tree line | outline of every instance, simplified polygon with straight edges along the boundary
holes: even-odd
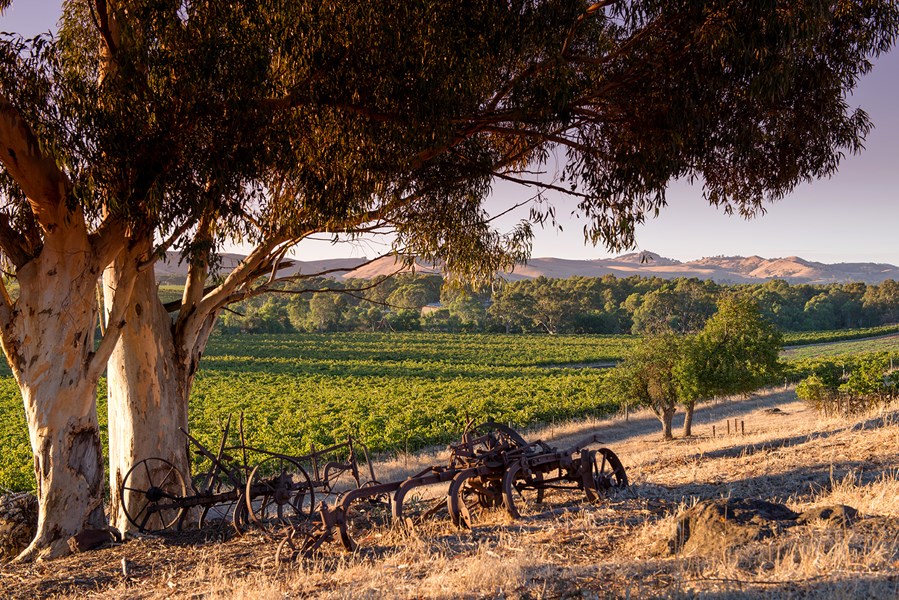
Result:
[[[725,285],[688,277],[671,280],[633,276],[623,278],[607,275],[600,278],[576,277],[565,279],[540,278],[499,283],[477,289],[453,284],[436,275],[402,274],[379,281],[318,279],[308,281],[308,291],[298,294],[272,294],[238,303],[222,315],[217,326],[221,332],[265,333],[387,330],[404,331],[417,330],[455,332],[649,334],[671,331],[679,333],[697,332],[714,313],[720,297],[734,291],[754,298],[763,317],[782,331],[834,330],[877,326],[899,322],[899,283],[889,279],[877,285],[861,283],[791,284],[781,279],[758,284]]]

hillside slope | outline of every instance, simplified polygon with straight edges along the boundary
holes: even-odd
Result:
[[[899,595],[895,569],[899,561],[899,410],[895,408],[853,419],[825,419],[813,414],[790,391],[768,393],[745,400],[702,406],[697,410],[696,438],[660,444],[657,421],[648,412],[613,421],[573,424],[525,434],[563,447],[594,432],[623,459],[633,485],[595,505],[586,504],[579,493],[547,496],[542,512],[513,522],[500,510],[488,512],[472,531],[459,532],[443,517],[411,531],[401,528],[377,532],[357,554],[347,554],[335,543],[327,544],[318,558],[277,565],[274,560],[279,538],[252,532],[236,539],[225,529],[135,540],[110,548],[45,564],[0,567],[0,592],[11,598],[44,596],[118,598],[202,597],[207,598],[556,598],[593,597],[672,598],[885,598]],[[782,503],[796,512],[843,503],[859,510],[860,518],[848,526],[822,520],[780,527],[758,541],[739,542],[734,535],[721,537],[722,547],[670,553],[679,518],[697,501],[716,498],[747,498]],[[403,457],[375,465],[380,480],[394,480],[446,459],[441,453]],[[725,434],[727,424],[742,423],[745,435]]]

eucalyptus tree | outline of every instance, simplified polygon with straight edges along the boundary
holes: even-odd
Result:
[[[893,2],[840,3],[632,2],[484,2],[449,8],[438,3],[221,3],[72,1],[66,5],[72,32],[65,56],[48,49],[39,62],[52,72],[75,72],[67,98],[51,98],[65,78],[49,77],[31,93],[20,94],[22,73],[9,74],[4,90],[17,110],[29,116],[41,144],[55,149],[54,163],[100,190],[86,221],[120,217],[127,225],[128,252],[153,257],[151,227],[161,239],[181,241],[193,268],[176,321],[166,319],[150,294],[149,268],[138,273],[137,297],[125,321],[141,351],[135,368],[116,358],[112,370],[138,381],[147,365],[159,365],[156,377],[179,379],[182,407],[216,313],[229,301],[268,289],[278,278],[256,285],[261,271],[275,272],[286,248],[315,231],[364,232],[382,225],[395,229],[399,243],[451,267],[484,275],[509,258],[528,236],[524,226],[507,245],[487,224],[480,203],[495,176],[569,195],[587,218],[586,239],[616,247],[632,243],[634,225],[663,206],[665,184],[677,177],[702,177],[709,202],[746,215],[757,213],[764,200],[780,198],[800,181],[833,173],[843,152],[858,150],[870,124],[863,113],[847,109],[845,94],[870,66],[869,58],[891,46],[897,26]],[[248,259],[212,290],[205,289],[211,246],[236,230],[259,243]],[[130,398],[138,412],[115,414],[113,432],[126,420],[125,439],[159,419],[171,406]],[[53,146],[50,124],[63,104],[80,132]],[[127,296],[133,260],[119,259],[106,283]],[[5,153],[4,170],[16,180],[7,196],[36,195],[17,175],[17,156]],[[168,370],[157,337],[176,337],[178,369]],[[231,165],[257,165],[267,150],[273,150],[268,178]],[[543,179],[531,172],[551,163],[554,152],[564,154],[565,167]],[[254,211],[244,199],[251,182],[267,193]],[[555,208],[542,202],[531,212],[534,221],[552,219]],[[21,48],[6,50],[6,64],[20,65]],[[121,322],[113,302],[110,321],[113,340]],[[105,127],[115,135],[93,135],[90,130]],[[19,246],[7,243],[8,256],[16,255]],[[15,142],[8,126],[3,142]]]
[[[189,466],[179,428],[187,428],[187,403],[193,379],[217,315],[226,305],[270,290],[303,293],[303,278],[286,280],[277,274],[288,249],[311,234],[327,232],[351,234],[389,228],[399,244],[430,260],[440,260],[454,269],[482,276],[509,265],[526,237],[526,228],[505,237],[490,229],[480,205],[492,175],[485,165],[506,168],[520,163],[532,150],[528,145],[514,146],[500,137],[467,135],[468,139],[456,141],[459,114],[474,114],[495,85],[497,53],[515,52],[517,41],[498,36],[509,9],[489,1],[470,9],[461,20],[457,8],[441,2],[418,3],[330,4],[298,2],[270,11],[266,37],[274,58],[266,75],[276,88],[252,107],[268,121],[266,136],[247,143],[273,149],[267,168],[254,183],[263,193],[253,202],[242,203],[240,219],[222,219],[218,206],[210,206],[184,238],[189,272],[181,301],[167,307],[159,301],[151,269],[139,275],[125,330],[109,363],[110,467],[113,520],[123,531],[131,527],[122,510],[136,501],[129,492],[119,498],[121,479],[135,462],[152,455],[167,459],[184,473]],[[210,286],[215,248],[230,236],[256,243],[255,249],[233,270]],[[118,285],[119,263],[105,275],[107,298]],[[187,21],[205,8],[199,4],[187,7]]]
[[[29,40],[6,33],[0,39],[0,250],[13,283],[4,280],[0,295],[0,336],[5,354],[22,392],[33,454],[40,512],[36,537],[19,559],[67,554],[71,536],[107,525],[103,509],[103,468],[96,408],[96,385],[124,325],[127,310],[136,310],[130,296],[140,272],[150,267],[158,250],[146,242],[159,235],[162,248],[182,237],[210,209],[225,220],[244,195],[260,154],[244,154],[241,135],[264,132],[267,123],[245,105],[268,93],[259,63],[270,60],[253,6],[210,2],[203,19],[188,23],[178,8],[182,2],[93,1],[67,1],[58,38],[40,37]],[[97,281],[104,269],[113,262],[118,266],[115,289],[108,296],[105,334],[95,343],[98,316]]]
[[[284,286],[277,267],[290,247],[315,232],[361,234],[384,229],[394,232],[397,246],[428,260],[443,260],[450,269],[483,278],[527,248],[529,223],[505,240],[493,230],[481,204],[494,179],[509,180],[538,189],[529,221],[552,222],[557,207],[546,201],[548,192],[567,197],[585,220],[584,239],[618,249],[632,244],[635,225],[664,206],[666,184],[677,178],[702,180],[708,202],[745,217],[760,213],[765,201],[780,199],[802,181],[834,173],[843,154],[858,151],[871,124],[863,111],[850,109],[845,99],[876,55],[891,48],[897,29],[897,8],[892,1],[846,2],[623,1],[541,0],[535,2],[413,3],[383,0],[361,4],[302,2],[278,5],[269,24],[274,61],[268,72],[277,89],[255,107],[288,137],[259,185],[266,193],[242,221],[222,220],[214,210],[206,213],[185,243],[191,270],[177,315],[171,319],[155,297],[150,270],[142,273],[127,333],[111,362],[111,445],[116,447],[111,474],[113,485],[133,461],[163,452],[183,453],[182,444],[148,437],[148,421],[176,432],[166,413],[185,425],[188,393],[216,315],[230,302]],[[207,280],[214,248],[235,233],[257,245],[243,263],[212,287]],[[202,12],[204,5],[186,2],[181,10]]]

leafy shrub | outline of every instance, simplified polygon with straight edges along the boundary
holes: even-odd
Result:
[[[816,410],[828,416],[842,415],[847,416],[862,413],[890,402],[896,395],[899,388],[896,374],[888,373],[891,364],[889,355],[882,353],[856,357],[842,366],[843,377],[836,377],[836,365],[828,361],[823,361],[814,367],[818,369],[800,382],[796,390],[797,396]]]

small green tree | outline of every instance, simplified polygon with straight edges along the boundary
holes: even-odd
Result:
[[[663,439],[673,440],[672,423],[679,399],[680,390],[675,373],[675,369],[684,339],[669,333],[648,337],[640,344],[636,345],[619,365],[609,371],[604,383],[606,394],[612,399],[622,403],[637,404],[649,407],[659,419],[662,425]]]
[[[692,435],[692,418],[696,402],[716,396],[751,392],[772,379],[780,370],[778,358],[782,343],[782,336],[775,326],[766,320],[761,313],[755,300],[748,296],[727,296],[718,301],[718,312],[710,318],[699,333],[685,340],[675,369],[680,399],[686,410],[684,426],[684,436]]]
[[[337,298],[332,294],[318,293],[313,296],[309,303],[309,314],[308,312],[309,325],[312,330],[318,332],[330,331],[336,327],[340,320],[340,310],[336,302]]]
[[[492,304],[488,309],[488,316],[497,324],[500,331],[507,333],[528,331],[531,323],[530,315],[533,311],[534,298],[525,287],[529,282],[525,281],[500,284],[499,288],[494,291]]]
[[[845,383],[839,386],[839,390],[851,396],[860,396],[875,397],[883,394],[886,389],[884,378],[889,366],[888,356],[884,354],[877,354],[859,358],[850,373]]]

